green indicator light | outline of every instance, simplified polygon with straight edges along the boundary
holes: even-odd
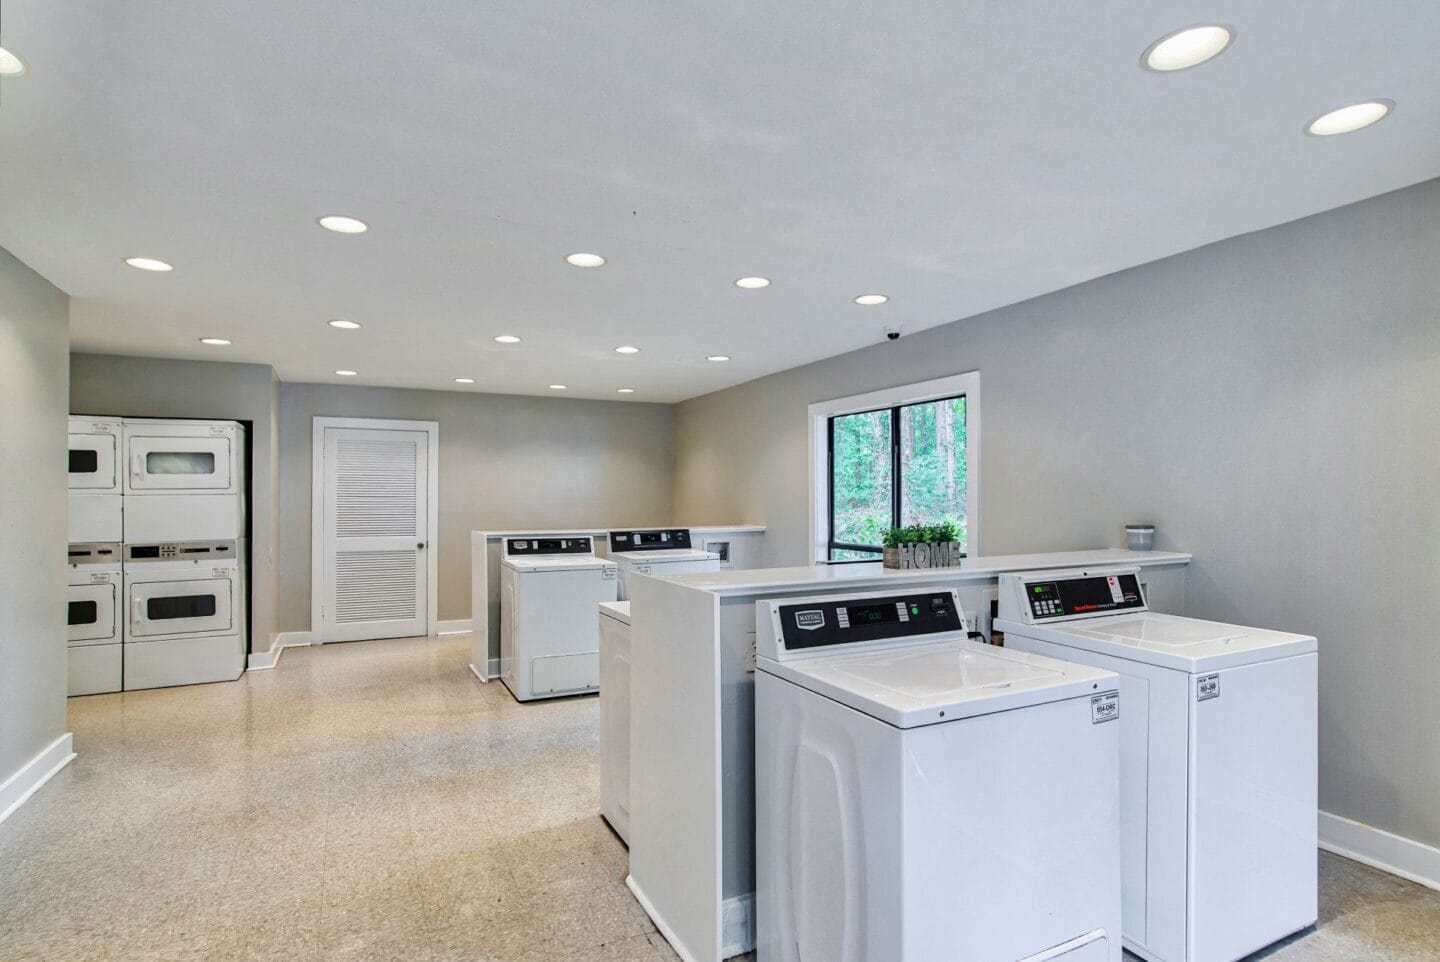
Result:
[[[911,614],[915,615],[919,615],[919,605],[911,605]]]

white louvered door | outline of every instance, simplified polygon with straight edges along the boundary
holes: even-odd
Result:
[[[323,534],[324,566],[320,638],[325,642],[420,636],[427,634],[428,553],[429,437],[428,432],[327,427],[324,431]]]

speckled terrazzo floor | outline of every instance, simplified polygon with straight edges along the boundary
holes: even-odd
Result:
[[[291,649],[275,671],[250,673],[238,683],[72,699],[69,710],[79,757],[0,827],[0,960],[341,959],[654,962],[675,957],[624,888],[625,851],[598,818],[597,700],[592,697],[518,706],[500,685],[479,685],[467,671],[468,635]],[[1322,859],[1322,925],[1267,955],[1273,962],[1440,960],[1440,894],[1328,855]]]

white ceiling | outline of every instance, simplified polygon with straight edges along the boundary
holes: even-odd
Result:
[[[284,380],[335,381],[334,368],[359,370],[355,383],[451,389],[454,376],[475,376],[473,391],[546,394],[550,382],[570,384],[568,396],[673,401],[879,341],[888,322],[912,332],[1214,241],[1440,175],[1440,3],[1364,2],[897,0],[564,3],[541,0],[118,3],[111,0],[7,0],[1,40],[31,67],[0,90],[0,243],[73,296],[72,343],[80,350],[272,363]],[[1232,49],[1199,68],[1163,76],[1139,68],[1140,53],[1159,36],[1191,23],[1220,21],[1238,28]],[[1380,96],[1398,102],[1393,116],[1366,131],[1322,140],[1302,133],[1307,121],[1333,107]],[[352,214],[372,223],[368,235],[340,237],[314,225],[324,213]],[[121,263],[134,254],[172,261],[174,273],[146,274]],[[599,251],[610,264],[585,271],[564,264],[570,251]],[[740,291],[732,280],[755,273],[775,280],[769,290]],[[856,307],[851,298],[875,290],[892,296],[883,307]],[[361,321],[358,333],[327,328],[330,317]],[[230,337],[233,348],[202,347],[199,336]],[[526,338],[517,348],[493,343],[499,332]],[[644,348],[630,359],[612,353],[623,342]],[[735,355],[725,366],[703,360],[715,351]]]

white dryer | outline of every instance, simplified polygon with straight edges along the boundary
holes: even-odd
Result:
[[[130,690],[235,680],[243,673],[246,659],[246,597],[243,566],[238,562],[244,543],[222,540],[125,545],[124,590],[128,614],[124,642],[124,689]]]
[[[1033,572],[1001,576],[998,630],[1004,632],[1006,649],[1038,653],[1115,672],[1121,676],[1123,931],[1126,948],[1151,962],[1233,962],[1317,921],[1317,647],[1316,638],[1149,612],[1139,581],[1138,567]]]
[[[123,660],[122,573],[121,548],[118,543],[71,544],[68,549],[67,580],[67,610],[68,694],[72,696],[117,692],[122,690]]]
[[[111,419],[71,416],[69,420],[68,457],[68,486],[69,492],[68,541],[73,544],[119,542],[123,539],[122,516],[122,481],[121,422],[119,418]]]
[[[126,419],[123,426],[126,467],[124,477],[125,510],[124,540],[131,543],[212,540],[235,540],[244,537],[245,448],[246,434],[243,425],[229,421],[178,421]]]
[[[1119,773],[1118,678],[1112,673],[971,641],[955,589],[915,588],[902,591],[766,600],[756,604],[755,747],[758,958],[762,962],[1042,962],[1120,962]]]
[[[616,564],[594,556],[592,539],[588,535],[573,535],[504,539],[501,575],[501,649],[500,678],[518,701],[594,692],[599,686],[599,634],[596,613],[599,603],[616,601]]]
[[[630,790],[630,644],[631,618],[629,600],[599,604],[599,697],[601,772],[601,814],[628,846]]]
[[[630,531],[613,531],[609,533],[609,557],[619,565],[618,600],[629,600],[627,575],[631,572],[647,575],[665,576],[699,572],[719,572],[721,561],[719,553],[693,547],[689,528]]]

